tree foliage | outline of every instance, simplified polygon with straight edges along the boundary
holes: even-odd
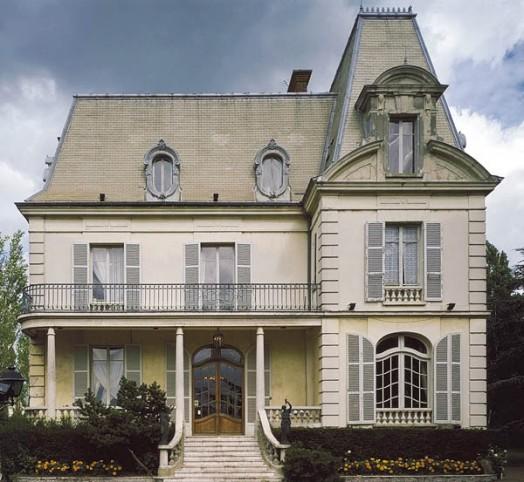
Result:
[[[0,234],[0,370],[13,365],[17,366],[27,380],[28,374],[28,340],[20,331],[17,319],[22,309],[22,293],[27,281],[26,268],[23,252],[22,241],[23,233],[19,231],[10,236],[4,236]]]
[[[487,247],[487,296],[488,308],[491,313],[487,325],[488,343],[488,402],[490,417],[490,425],[495,426],[524,426],[524,415],[521,410],[524,405],[524,332],[524,297],[521,292],[524,268],[522,264],[512,270],[509,264],[507,255],[488,242]],[[524,250],[518,250],[523,254]]]

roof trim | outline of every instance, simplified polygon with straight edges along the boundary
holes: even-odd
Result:
[[[237,97],[246,97],[251,98],[264,97],[284,97],[295,98],[299,97],[303,98],[326,97],[334,97],[337,93],[329,92],[320,92],[316,93],[308,92],[286,92],[284,93],[193,93],[189,94],[179,93],[160,93],[156,94],[148,93],[139,93],[127,94],[123,93],[115,94],[105,93],[75,94],[72,96],[76,99],[140,99],[159,98],[168,99],[175,98],[188,99],[197,98],[215,99]]]
[[[438,78],[436,71],[430,57],[429,52],[426,45],[422,35],[421,31],[415,18],[413,17],[412,21],[414,26],[415,32],[422,49],[424,56],[429,67],[431,73],[437,78]],[[446,99],[442,94],[441,101],[445,115],[450,126],[451,131],[454,139],[455,145],[458,149],[464,150],[461,144],[458,132],[450,112]]]
[[[47,191],[53,177],[55,171],[55,167],[59,159],[60,154],[67,134],[70,128],[72,121],[73,113],[76,106],[76,99],[73,95],[73,101],[69,110],[67,118],[62,131],[58,145],[55,151],[54,158],[53,162],[50,167],[49,173],[43,187],[38,191],[25,200],[30,201],[37,196],[46,191]]]
[[[411,6],[407,7],[364,7],[361,5],[358,15],[367,18],[378,18],[382,19],[386,18],[390,18],[394,19],[399,18],[412,18],[416,17],[416,13],[413,12]]]
[[[335,163],[338,161],[345,131],[350,102],[353,79],[359,51],[362,28],[361,18],[360,14],[357,18],[355,25],[355,42],[353,46],[353,50],[350,63],[347,82],[345,90],[341,115],[340,115],[332,161],[330,162]],[[351,41],[351,35],[348,41],[348,47]],[[341,65],[346,52],[345,51],[341,61]],[[325,168],[329,166],[324,166]]]

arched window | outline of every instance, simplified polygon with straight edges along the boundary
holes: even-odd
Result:
[[[378,344],[376,350],[376,406],[380,409],[396,408],[401,409],[415,409],[428,408],[429,391],[428,386],[428,365],[430,357],[426,344],[416,337],[409,335],[393,335],[382,339]]]
[[[147,153],[144,160],[146,180],[146,200],[178,200],[180,196],[180,163],[177,153],[166,145],[164,141],[160,140],[158,144]]]
[[[265,147],[257,154],[255,162],[256,188],[257,200],[290,200],[289,187],[289,157],[286,151],[281,147],[280,148],[272,138],[266,147]]]

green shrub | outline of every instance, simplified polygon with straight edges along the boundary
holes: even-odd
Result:
[[[291,482],[316,482],[320,481],[327,482],[334,482],[339,481],[338,470],[340,463],[340,459],[332,456],[329,452],[322,450],[315,450],[297,447],[292,447],[286,452],[286,456],[283,471],[286,481]]]
[[[297,428],[291,430],[289,437],[292,444],[301,446],[308,449],[326,450],[334,456],[342,459],[347,450],[351,450],[354,458],[358,460],[368,459],[373,457],[391,459],[399,457],[418,459],[428,456],[436,458],[448,459],[474,460],[479,454],[486,454],[490,445],[507,446],[507,438],[505,434],[497,431],[479,430],[450,429],[412,428],[383,428],[363,429],[341,428],[317,428],[305,429]]]

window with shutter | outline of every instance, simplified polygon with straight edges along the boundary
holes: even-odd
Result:
[[[435,352],[435,414],[434,418],[436,423],[461,423],[461,391],[460,368],[461,338],[460,334],[452,334],[445,337],[437,344]]]
[[[256,419],[256,348],[254,347],[248,351],[246,368],[247,378],[247,419],[248,423],[255,423]],[[265,402],[266,406],[269,406],[271,401],[271,369],[270,352],[269,348],[265,345],[264,362],[265,368],[264,372],[265,378]]]
[[[251,244],[236,244],[237,274],[237,306],[239,310],[249,310],[252,303],[252,292],[250,284],[251,282]]]
[[[384,296],[383,290],[384,278],[384,223],[378,222],[367,223],[366,235],[367,234],[366,276],[367,298],[368,301],[378,301],[383,300]]]
[[[141,357],[141,347],[138,345],[125,345],[125,376],[128,380],[133,381],[139,386],[142,382]]]
[[[125,247],[126,271],[126,305],[128,311],[135,311],[139,310],[141,302],[140,299],[140,244],[126,244]]]
[[[186,310],[195,310],[199,309],[200,302],[199,301],[199,289],[198,285],[199,281],[199,259],[200,245],[197,243],[185,245],[185,294],[184,292]]]
[[[84,397],[89,387],[89,349],[87,345],[79,345],[73,347],[73,370],[74,384],[73,391],[75,400],[80,399]]]
[[[441,227],[440,223],[426,223],[425,228],[425,255],[426,260],[425,264],[426,278],[426,300],[431,301],[440,301],[442,298],[442,286],[441,263]]]
[[[347,390],[348,424],[370,424],[375,422],[375,359],[373,346],[369,340],[361,335],[347,335]]]
[[[72,257],[72,279],[74,284],[73,295],[73,303],[76,310],[83,311],[87,309],[89,305],[89,288],[87,285],[88,281],[89,252],[88,244],[84,243],[79,243],[77,244],[73,244]]]

